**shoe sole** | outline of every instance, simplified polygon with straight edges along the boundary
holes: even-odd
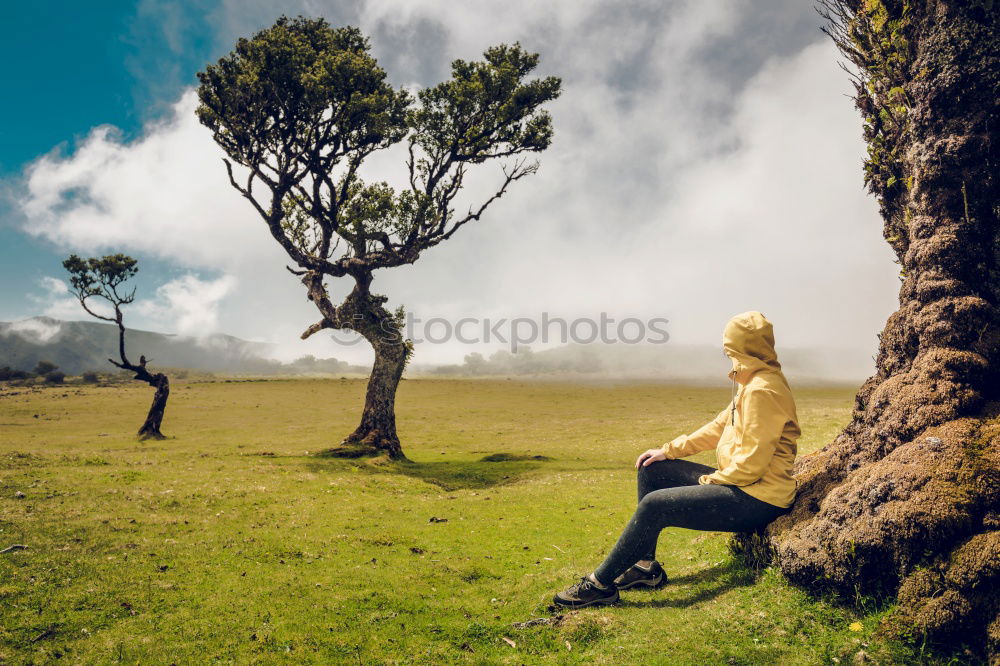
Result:
[[[657,588],[662,586],[667,582],[666,578],[662,573],[656,581],[638,580],[634,581],[626,585],[618,585],[619,590],[631,589],[632,588],[640,585],[652,588]]]
[[[560,606],[568,608],[584,608],[597,605],[612,605],[617,603],[621,600],[617,594],[615,597],[607,599],[596,599],[592,601],[583,603],[569,602],[555,598],[553,600],[554,604]]]

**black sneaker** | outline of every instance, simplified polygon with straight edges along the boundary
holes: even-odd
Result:
[[[628,589],[640,585],[652,588],[657,588],[663,586],[667,581],[667,577],[660,564],[654,561],[648,571],[640,568],[635,564],[614,580],[614,584],[621,590]]]
[[[618,588],[612,584],[602,590],[590,580],[588,576],[583,576],[581,581],[556,594],[553,598],[554,604],[574,608],[581,608],[593,605],[607,605],[617,603],[619,599]]]

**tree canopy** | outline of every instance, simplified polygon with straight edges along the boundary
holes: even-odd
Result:
[[[245,179],[237,183],[231,162],[225,160],[232,183],[270,225],[272,234],[300,267],[334,276],[414,262],[420,252],[450,237],[458,228],[477,217],[515,180],[534,171],[537,165],[520,161],[505,170],[505,185],[481,206],[458,215],[451,204],[472,164],[544,150],[552,138],[551,118],[541,105],[559,95],[560,79],[553,77],[524,81],[537,64],[539,56],[525,52],[518,44],[488,48],[481,62],[453,61],[451,79],[412,95],[404,89],[394,90],[371,53],[368,41],[355,27],[331,28],[324,19],[283,18],[251,39],[240,38],[233,52],[199,73],[201,104],[196,112],[231,160],[249,169]],[[364,183],[357,171],[367,156],[405,140],[408,150],[409,187],[398,191],[384,182]],[[270,190],[262,199],[253,192],[256,184]]]

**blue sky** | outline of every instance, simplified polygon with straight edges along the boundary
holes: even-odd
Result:
[[[322,15],[334,25],[353,24],[370,36],[373,52],[395,85],[426,86],[445,78],[452,58],[476,58],[491,44],[517,41],[541,55],[539,73],[562,76],[564,93],[552,106],[556,140],[540,158],[541,169],[489,209],[485,217],[410,266],[377,273],[374,289],[421,318],[506,317],[662,317],[669,319],[671,340],[687,343],[715,342],[729,315],[754,308],[769,315],[791,346],[851,347],[870,355],[886,317],[894,309],[898,280],[874,202],[863,189],[861,122],[849,99],[850,83],[810,4],[795,0],[662,0],[526,0],[449,2],[444,0],[104,0],[96,2],[6,3],[0,11],[0,80],[11,102],[0,107],[0,191],[19,202],[0,210],[0,322],[46,313],[61,318],[84,318],[78,307],[51,289],[64,274],[59,262],[69,253],[127,252],[140,259],[140,300],[126,315],[131,326],[196,335],[216,331],[278,344],[287,358],[307,353],[363,362],[369,353],[363,344],[346,349],[319,335],[303,343],[298,334],[318,317],[296,280],[283,269],[288,261],[247,203],[230,189],[211,136],[194,118],[196,72],[281,15]],[[400,156],[389,151],[362,175],[399,185]],[[454,362],[478,348],[437,346],[418,348],[420,362]],[[21,178],[27,163],[35,166],[30,188]],[[348,284],[334,280],[331,293],[347,292]],[[481,184],[497,176],[484,164]],[[101,134],[93,129],[111,125],[121,133]],[[468,204],[482,192],[470,183]]]
[[[26,163],[56,148],[67,153],[96,125],[111,124],[119,128],[126,142],[141,132],[143,124],[161,115],[183,87],[196,82],[195,72],[212,56],[213,29],[199,19],[208,7],[195,2],[186,2],[183,48],[178,48],[164,28],[163,14],[139,12],[141,3],[110,0],[87,2],[58,0],[42,2],[13,2],[0,4],[0,23],[4,32],[0,45],[0,82],[10,103],[0,104],[0,176],[10,185]],[[44,275],[59,276],[65,251],[21,231],[15,212],[0,199],[0,280],[5,287],[0,292],[0,322],[38,314],[40,305],[28,298]],[[172,270],[165,262],[142,256],[141,286],[149,286],[163,280]]]

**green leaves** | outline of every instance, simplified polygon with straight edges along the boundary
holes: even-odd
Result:
[[[455,160],[479,163],[491,157],[514,154],[525,151],[541,151],[548,147],[552,136],[551,117],[540,105],[559,96],[561,82],[559,78],[551,77],[525,82],[524,78],[536,67],[539,55],[527,53],[516,43],[512,46],[500,45],[485,50],[483,61],[469,62],[457,60],[452,63],[452,79],[419,92],[420,107],[410,112],[406,120],[415,133],[410,140],[432,156],[449,155]]]
[[[397,211],[396,207],[395,192],[385,181],[366,186],[359,180],[352,185],[346,202],[341,214],[345,227],[352,230],[358,237],[367,237],[371,232],[386,231],[394,231],[393,221],[395,220]]]
[[[129,292],[119,291],[123,284],[136,275],[138,271],[136,259],[120,253],[112,255],[84,259],[72,253],[62,264],[70,275],[70,283],[74,293],[85,311],[96,318],[111,322],[117,322],[123,333],[121,326],[121,305],[132,303],[135,297],[135,287]],[[87,301],[94,297],[105,300],[113,307],[115,317],[106,316],[92,309]],[[124,350],[121,356],[124,362]]]
[[[266,157],[274,158],[270,168],[279,180],[283,170],[294,169],[294,162],[313,163],[321,160],[328,167],[350,152],[397,142],[405,136],[404,113],[411,100],[405,91],[395,91],[385,80],[385,73],[370,54],[368,42],[356,27],[331,28],[325,19],[289,18],[281,16],[272,27],[259,32],[251,39],[240,38],[234,51],[200,73],[198,119],[213,131],[214,138],[233,160],[251,168],[267,169]]]
[[[131,294],[119,295],[116,289],[138,273],[137,260],[129,256],[119,253],[119,254],[83,259],[72,253],[62,264],[70,275],[70,282],[73,288],[81,298],[88,296],[102,296],[115,303],[128,303],[134,299],[134,289]]]

